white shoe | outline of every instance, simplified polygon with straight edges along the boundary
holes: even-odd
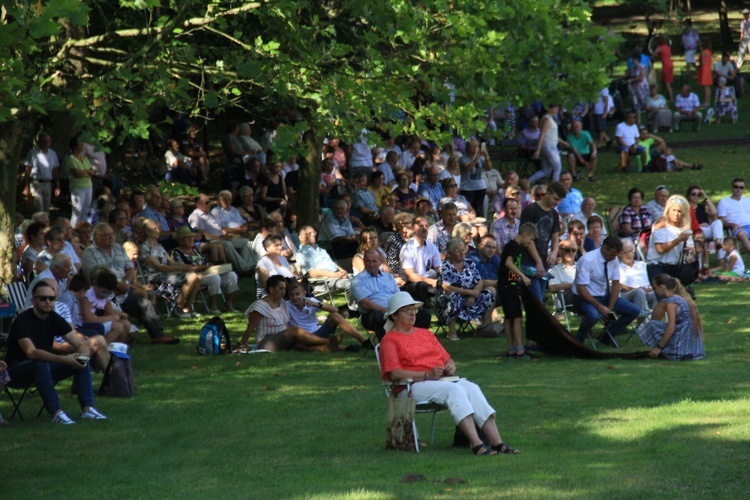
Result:
[[[108,418],[99,412],[93,407],[91,407],[85,412],[81,412],[81,419],[100,420],[104,420]]]
[[[51,423],[58,424],[69,425],[76,423],[69,417],[67,415],[64,411],[61,411],[52,417]]]

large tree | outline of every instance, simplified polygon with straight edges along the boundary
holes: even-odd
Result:
[[[554,102],[586,100],[607,83],[603,71],[611,51],[601,29],[590,24],[591,11],[586,1],[508,0],[502,2],[387,0],[280,0],[254,3],[228,0],[49,0],[42,2],[15,0],[0,11],[0,165],[4,181],[0,189],[0,229],[8,238],[15,205],[16,166],[23,150],[40,127],[52,127],[59,144],[64,144],[68,135],[83,129],[89,138],[107,146],[120,146],[130,137],[148,137],[151,131],[150,116],[161,107],[168,106],[210,119],[234,107],[257,117],[291,116],[280,129],[276,148],[285,153],[296,149],[308,159],[301,175],[300,220],[313,223],[317,213],[318,160],[323,136],[332,134],[355,139],[363,127],[381,126],[391,133],[414,133],[445,141],[450,131],[465,135],[482,128],[483,111],[495,103]],[[8,239],[0,241],[6,263],[10,254]]]

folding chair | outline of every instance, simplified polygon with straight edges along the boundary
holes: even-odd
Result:
[[[432,423],[430,445],[432,447],[434,443],[436,420],[437,413],[448,408],[444,405],[427,401],[416,402],[416,413],[421,414],[432,413]],[[399,394],[406,395],[411,393],[411,389],[412,379],[408,379],[396,382],[390,382],[382,381],[386,397],[399,397]],[[417,426],[415,420],[412,425],[413,429],[416,452],[420,452]],[[375,346],[375,354],[379,369],[381,368],[379,354],[380,344]],[[394,392],[396,387],[406,387],[399,393]]]
[[[173,315],[176,305],[175,299],[171,299],[163,295],[159,294],[157,289],[156,298],[164,301],[166,309],[166,315],[167,319]],[[143,269],[139,261],[135,261],[135,266],[138,277],[139,282],[144,283],[149,283],[148,276]]]
[[[13,407],[13,411],[8,419],[11,420],[17,413],[22,422],[24,419],[20,407],[28,393],[36,393],[36,388],[34,385],[30,385],[22,389],[15,389],[5,386],[4,390],[10,401]],[[11,391],[11,390],[22,391],[20,396],[17,400]],[[44,412],[44,405],[43,403],[37,414],[37,418]]]
[[[9,296],[9,302],[15,306],[16,314],[22,312],[24,305],[26,301],[28,292],[27,285],[22,282],[16,282],[5,285],[7,289]]]

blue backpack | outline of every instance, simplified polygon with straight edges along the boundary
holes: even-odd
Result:
[[[200,355],[218,355],[231,353],[232,349],[230,337],[222,318],[218,316],[213,316],[202,328],[199,337],[198,345],[196,349]]]

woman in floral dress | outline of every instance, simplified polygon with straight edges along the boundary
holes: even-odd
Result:
[[[446,250],[446,258],[441,267],[437,285],[437,294],[435,298],[437,315],[441,324],[447,324],[449,328],[448,340],[458,340],[455,325],[457,320],[470,321],[482,318],[482,324],[479,329],[489,326],[495,300],[495,292],[493,288],[484,289],[481,277],[474,263],[466,259],[467,247],[461,239],[453,238],[448,242]]]

